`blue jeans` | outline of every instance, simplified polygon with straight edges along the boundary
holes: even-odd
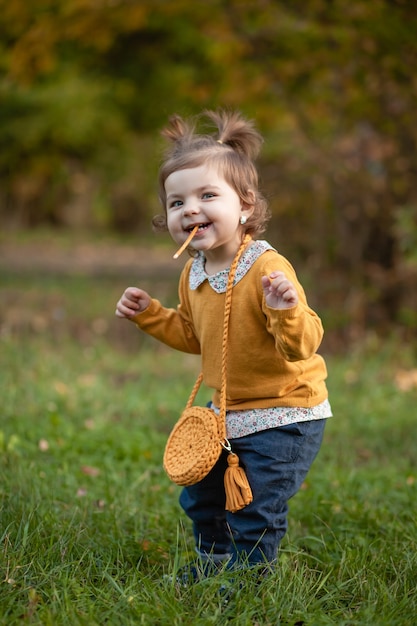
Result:
[[[326,419],[295,423],[277,428],[262,431],[231,440],[232,450],[239,456],[240,464],[245,470],[253,495],[253,503],[233,514],[225,510],[224,474],[227,466],[227,452],[223,452],[218,462],[208,475],[198,483],[182,490],[180,498],[181,506],[192,521],[197,550],[202,556],[209,555],[215,560],[223,560],[230,555],[229,568],[240,563],[251,566],[268,563],[273,565],[277,559],[279,545],[287,529],[288,500],[299,490],[320,448]]]

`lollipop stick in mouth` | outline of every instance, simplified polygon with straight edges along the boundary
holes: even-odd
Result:
[[[190,243],[197,231],[200,225],[196,225],[192,230],[189,235],[185,241],[175,254],[173,256],[174,259],[177,259]]]

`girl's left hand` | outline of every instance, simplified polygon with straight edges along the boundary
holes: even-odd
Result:
[[[266,303],[270,308],[282,310],[292,308],[298,304],[298,294],[292,282],[288,280],[283,272],[275,271],[267,276],[262,276],[262,282]]]

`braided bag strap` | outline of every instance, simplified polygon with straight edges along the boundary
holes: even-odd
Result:
[[[220,409],[218,417],[219,434],[222,440],[226,440],[226,399],[227,365],[228,341],[228,333],[232,299],[233,284],[239,260],[248,243],[250,242],[251,236],[246,234],[234,258],[229,271],[225,300],[224,311],[223,336],[222,343],[222,380],[220,396]],[[203,373],[200,373],[193,388],[185,408],[190,408],[194,401],[203,379]]]

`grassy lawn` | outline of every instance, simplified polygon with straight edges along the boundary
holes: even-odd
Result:
[[[227,574],[181,591],[165,577],[193,556],[192,532],[177,503],[179,489],[168,481],[160,464],[168,431],[183,408],[199,367],[196,358],[167,350],[139,334],[131,324],[113,318],[115,301],[130,280],[8,275],[0,278],[0,477],[1,544],[0,561],[0,624],[63,625],[197,625],[220,624],[253,625],[415,625],[417,612],[417,463],[415,357],[411,346],[385,345],[373,340],[343,356],[328,356],[329,386],[335,416],[328,423],[323,448],[302,490],[291,502],[289,532],[282,546],[279,569],[270,579],[256,587],[248,576],[227,605],[217,591]],[[160,283],[160,298],[174,300],[175,286]]]

